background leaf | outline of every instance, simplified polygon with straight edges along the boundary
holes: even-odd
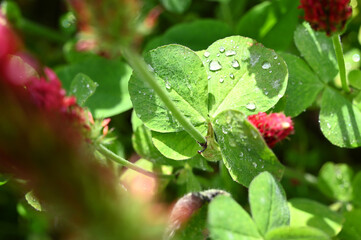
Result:
[[[290,212],[287,203],[286,197],[283,189],[281,186],[274,178],[271,174],[267,172],[263,172],[253,179],[249,187],[249,199],[252,215],[252,217],[257,225],[260,232],[264,235],[273,229],[283,226],[288,226],[290,221]]]
[[[330,239],[326,234],[319,230],[314,228],[308,227],[283,227],[275,229],[267,234],[265,239],[268,240],[328,240]]]
[[[168,45],[156,49],[149,52],[145,57],[146,62],[150,65],[155,75],[157,80],[168,92],[171,99],[179,109],[190,121],[195,126],[204,125],[204,131],[206,131],[207,105],[207,79],[203,64],[197,54],[188,48],[178,45]],[[129,83],[129,90],[135,111],[140,119],[143,121],[146,126],[152,130],[160,132],[175,132],[182,131],[183,127],[176,121],[160,99],[146,83],[133,74]]]
[[[211,239],[216,240],[251,240],[263,239],[258,232],[256,225],[246,211],[235,201],[231,197],[225,196],[218,196],[209,204],[208,217],[208,225]]]
[[[160,0],[160,1],[162,4],[168,11],[176,13],[180,13],[178,14],[185,12],[187,9],[191,4],[192,0]]]
[[[359,227],[360,225],[361,213],[361,209],[354,209],[353,211],[345,213],[345,222],[342,229],[341,233],[339,235],[339,239],[345,239],[343,240],[352,239],[361,239],[361,228]]]
[[[284,111],[284,115],[294,117],[301,113],[307,108],[312,105],[318,95],[324,86],[317,76],[302,59],[294,55],[283,53],[280,54],[287,64],[289,73],[289,77],[286,92],[284,96],[281,100],[276,106],[274,110],[276,112]],[[283,105],[280,107],[279,105]]]
[[[319,116],[321,130],[327,139],[333,144],[337,146],[342,147],[353,148],[361,146],[361,112],[359,108],[358,108],[338,92],[330,88],[326,88],[325,92],[323,93],[321,105],[320,118]]]
[[[322,81],[327,82],[334,79],[338,72],[337,62],[331,38],[326,36],[326,34],[322,32],[318,32],[313,30],[308,23],[304,22],[303,25],[298,26],[294,34],[295,43],[302,56],[304,57],[310,66],[318,75]]]
[[[62,82],[65,89],[69,92],[72,81],[78,73],[82,73],[88,76],[99,85],[94,95],[91,95],[84,106],[88,107],[96,118],[101,118],[110,117],[131,109],[132,105],[130,100],[127,86],[132,70],[128,65],[118,60],[111,60],[99,57],[99,56],[88,57],[88,58],[70,65],[63,66],[56,69],[56,72],[59,78]]]
[[[225,23],[218,20],[212,19],[200,19],[190,22],[182,23],[175,25],[167,30],[163,35],[156,37],[149,41],[145,47],[144,52],[146,52],[157,47],[169,44],[178,44],[186,46],[195,51],[206,49],[211,44],[219,39],[232,35],[231,27]]]
[[[297,227],[307,226],[316,228],[321,230],[331,237],[335,236],[341,231],[342,227],[343,219],[341,215],[330,210],[328,207],[317,202],[309,199],[304,199],[299,198],[295,199],[291,199],[289,202],[289,207],[291,215],[291,221],[290,226]]]
[[[357,207],[361,207],[361,187],[360,189],[361,183],[361,172],[358,172],[354,178],[352,182],[352,186],[353,192],[352,190],[353,196],[353,202]]]
[[[70,86],[70,94],[75,96],[77,100],[77,104],[81,106],[85,105],[84,104],[91,95],[93,95],[98,85],[97,83],[93,81],[86,75],[82,73],[80,73],[75,76]]]
[[[291,44],[293,33],[297,26],[299,11],[297,7],[299,5],[299,1],[278,0],[280,1],[265,1],[255,6],[246,13],[242,17],[238,23],[236,32],[240,35],[250,37],[255,39],[268,47],[279,50],[287,49],[287,47]],[[252,27],[250,27],[250,23],[252,23]]]
[[[231,109],[240,111],[249,115],[259,111],[265,111],[274,106],[283,95],[286,89],[288,76],[287,67],[284,61],[272,50],[265,48],[251,39],[239,36],[234,36],[219,40],[212,44],[203,55],[202,59],[207,71],[209,81],[209,108],[210,116],[214,117],[222,111]]]
[[[318,186],[321,191],[327,196],[333,199],[341,201],[350,201],[352,198],[352,181],[353,173],[352,169],[345,164],[335,164],[331,162],[327,162],[329,163],[324,164],[319,173],[318,180]]]
[[[257,129],[245,119],[245,115],[237,111],[228,110],[223,112],[216,117],[214,123],[214,128],[223,157],[223,161],[233,179],[239,183],[247,187],[250,183],[260,172],[267,171],[273,174],[278,179],[280,179],[283,173],[284,168],[272,151],[268,147]]]

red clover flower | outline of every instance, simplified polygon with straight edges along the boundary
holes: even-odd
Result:
[[[348,19],[352,13],[352,9],[349,5],[350,0],[301,0],[301,5],[298,7],[301,8],[305,11],[304,19],[309,22],[311,26],[314,30],[321,31],[325,31],[328,36],[335,32],[341,31],[344,27]]]
[[[278,142],[285,138],[294,131],[293,123],[290,117],[286,117],[283,113],[275,113],[267,114],[263,112],[254,115],[248,116],[248,120],[258,129],[269,147],[271,148]]]

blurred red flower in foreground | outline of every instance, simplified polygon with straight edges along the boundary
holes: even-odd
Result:
[[[309,22],[313,29],[317,30],[324,31],[329,35],[334,32],[341,31],[344,27],[348,19],[352,13],[352,9],[349,5],[350,0],[301,0],[301,5],[298,7],[301,8],[305,11],[304,19]]]
[[[290,117],[286,117],[283,113],[275,113],[267,114],[263,112],[254,115],[248,116],[248,120],[258,129],[268,145],[271,149],[275,144],[285,138],[294,131],[293,123]]]

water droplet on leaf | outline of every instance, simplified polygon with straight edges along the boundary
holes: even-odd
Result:
[[[221,69],[222,67],[218,61],[214,60],[213,59],[210,63],[209,67],[210,71],[217,71]]]
[[[271,66],[272,65],[268,62],[264,62],[262,65],[262,68],[265,69],[269,69]]]
[[[253,103],[251,102],[247,104],[246,107],[248,110],[252,110],[252,111],[256,109],[256,105]]]
[[[211,54],[207,51],[205,52],[204,53],[204,57],[208,58],[210,55]]]
[[[238,68],[240,66],[238,61],[237,60],[233,60],[231,64],[233,68]]]
[[[219,50],[221,53],[225,52],[225,48],[224,47],[220,47]]]
[[[227,50],[225,54],[227,57],[229,56],[233,56],[237,54],[236,53],[234,50]]]

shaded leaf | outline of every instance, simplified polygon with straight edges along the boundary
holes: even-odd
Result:
[[[338,92],[330,88],[326,88],[325,92],[323,93],[321,105],[320,118],[319,116],[321,130],[327,139],[333,144],[340,147],[354,148],[360,146],[361,146],[361,112],[359,108],[358,108]]]
[[[313,30],[308,23],[304,22],[304,24],[297,27],[294,36],[295,43],[302,56],[304,57],[310,66],[320,78],[322,81],[327,82],[334,79],[338,72],[337,62],[331,38],[327,36],[324,32],[318,32]]]
[[[192,1],[193,0],[160,0],[160,1],[162,4],[168,11],[176,13],[181,13],[185,12],[185,11],[190,5]]]
[[[353,202],[357,207],[361,207],[361,176],[361,172],[358,172],[354,178],[352,182],[353,196]]]
[[[247,187],[255,176],[264,171],[267,171],[271,173],[278,179],[280,179],[283,173],[284,168],[272,151],[265,142],[257,129],[250,123],[246,119],[245,115],[240,112],[229,110],[221,113],[215,118],[214,127],[218,142],[220,146],[223,157],[223,161],[233,179],[238,182]]]
[[[268,240],[326,240],[330,239],[325,233],[317,229],[309,227],[282,227],[275,229],[267,234],[265,239]]]

